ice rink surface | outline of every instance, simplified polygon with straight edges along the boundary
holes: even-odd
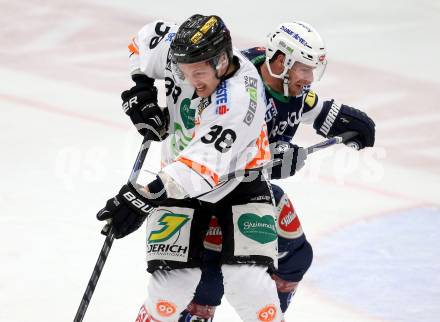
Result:
[[[120,108],[120,92],[130,87],[126,46],[130,38],[141,26],[158,18],[180,22],[195,12],[220,14],[229,26],[236,46],[264,45],[265,35],[279,23],[292,20],[306,20],[319,30],[327,44],[329,65],[323,79],[315,88],[320,97],[329,97],[366,111],[376,122],[376,148],[357,153],[342,146],[326,150],[309,157],[306,168],[295,177],[281,183],[292,199],[315,253],[314,263],[301,284],[286,317],[287,321],[318,322],[437,322],[440,315],[440,131],[437,95],[440,91],[440,46],[438,35],[440,28],[440,5],[438,1],[285,1],[156,2],[146,1],[0,1],[2,24],[0,30],[0,127],[1,131],[0,204],[0,321],[11,322],[34,321],[72,321],[104,239],[99,233],[101,225],[95,218],[96,213],[127,179],[141,140]],[[144,297],[148,276],[145,271],[144,238],[142,230],[115,242],[84,321],[134,321]],[[216,321],[240,321],[233,309],[224,300],[217,312]],[[305,125],[300,127],[297,144],[308,145],[322,140]],[[154,145],[145,166],[158,170],[158,147]]]

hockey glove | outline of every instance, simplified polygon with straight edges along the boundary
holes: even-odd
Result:
[[[304,166],[307,158],[307,151],[303,148],[293,144],[289,142],[279,141],[278,142],[271,144],[271,153],[273,159],[283,159],[282,163],[272,168],[271,179],[283,179],[292,176]]]
[[[140,195],[132,185],[128,184],[123,186],[117,195],[111,199],[108,200],[105,207],[98,212],[97,219],[101,221],[109,220],[112,227],[115,238],[122,238],[138,229],[143,223],[146,218],[154,209],[149,200]],[[101,233],[107,235],[108,230],[106,225]]]
[[[166,137],[167,126],[168,122],[166,114],[160,108],[157,103],[157,88],[153,85],[155,81],[145,75],[135,74],[132,77],[136,84],[132,88],[121,93],[121,97],[123,101],[122,105],[124,112],[128,115],[140,134],[144,136],[148,133],[151,140],[160,141]]]
[[[360,149],[373,146],[375,141],[375,124],[371,118],[365,113],[352,107],[345,105],[339,106],[332,100],[324,102],[322,110],[314,122],[313,126],[317,133],[325,137],[333,137],[349,131],[353,131],[359,134],[346,142],[348,143],[353,141],[358,144]]]

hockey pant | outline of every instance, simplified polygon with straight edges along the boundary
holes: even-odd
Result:
[[[272,185],[274,195],[277,207],[277,219],[278,245],[278,269],[271,275],[276,283],[279,298],[282,311],[285,312],[289,305],[299,283],[311,265],[313,257],[313,251],[302,230],[301,225],[294,208],[288,197],[280,187]],[[219,251],[222,247],[222,234],[218,226],[216,218],[212,218],[209,232],[205,240],[205,248],[202,267],[202,276],[192,303],[199,304],[200,306],[211,307],[211,312],[215,310],[215,306],[220,305],[223,294],[223,281],[220,266],[220,258]],[[183,314],[189,314],[187,311]]]
[[[224,292],[227,299],[234,308],[242,320],[246,322],[282,322],[282,313],[280,309],[275,283],[267,272],[267,267],[258,265],[229,265],[225,264],[221,266],[224,279]],[[183,311],[191,301],[194,295],[195,289],[200,279],[201,271],[197,268],[188,268],[169,271],[158,270],[153,273],[148,285],[148,296],[137,317],[136,322],[177,322],[181,311]]]
[[[271,202],[270,191],[266,182],[255,180],[251,182],[243,182],[225,198],[213,205],[201,202],[181,201],[189,204],[179,203],[175,201],[167,205],[163,205],[147,218],[147,252],[148,270],[152,275],[148,288],[148,297],[138,317],[138,321],[148,321],[146,317],[150,316],[150,321],[178,321],[179,315],[191,301],[201,277],[200,267],[202,262],[200,257],[203,249],[203,233],[207,230],[211,214],[217,215],[223,235],[223,248],[221,252],[221,260],[225,295],[244,321],[261,321],[274,322],[283,320],[275,283],[267,272],[268,267],[276,266],[277,248],[277,240],[275,212]],[[249,307],[249,300],[253,301],[253,306]]]

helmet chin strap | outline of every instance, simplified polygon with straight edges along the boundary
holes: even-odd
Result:
[[[284,69],[282,73],[278,74],[274,74],[272,70],[270,65],[269,60],[266,60],[266,64],[268,71],[271,76],[279,79],[283,79],[283,95],[287,97],[289,96],[289,89],[288,91],[289,79],[288,72],[289,68],[286,66],[284,66]]]
[[[289,91],[288,87],[289,83],[289,78],[288,74],[286,74],[283,79],[283,84],[284,96],[288,97],[289,95]]]

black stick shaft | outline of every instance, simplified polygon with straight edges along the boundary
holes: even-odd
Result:
[[[114,235],[110,224],[110,226],[107,235],[90,278],[74,319],[74,322],[81,322],[84,317],[92,297],[97,284],[111,248],[114,240]],[[146,136],[143,141],[135,162],[131,173],[128,182],[136,183],[138,177],[144,161],[148,152],[151,142]]]
[[[240,178],[245,176],[251,173],[257,173],[263,170],[271,168],[276,166],[282,163],[282,159],[275,159],[270,161],[263,166],[247,170],[238,170],[234,172],[229,173],[226,175],[220,177],[219,182],[221,183],[230,180],[234,178]],[[353,132],[346,132],[338,136],[334,137],[321,142],[306,148],[308,154],[310,154],[320,150],[342,142],[346,142],[350,139],[354,137],[357,133]]]
[[[94,268],[86,289],[84,293],[80,304],[73,322],[81,322],[84,317],[93,294],[100,276],[109,253],[114,239],[114,235],[111,228],[110,228],[98,257],[97,261]]]

